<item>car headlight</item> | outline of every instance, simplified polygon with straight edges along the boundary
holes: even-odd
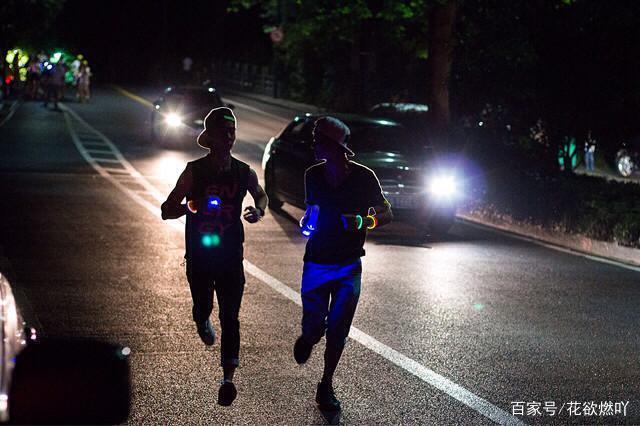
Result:
[[[442,198],[451,198],[457,195],[458,187],[455,176],[445,176],[436,176],[431,178],[429,184],[429,191],[437,197]]]
[[[178,114],[174,113],[169,113],[165,118],[165,123],[171,127],[177,127],[181,125],[182,125],[182,119]]]

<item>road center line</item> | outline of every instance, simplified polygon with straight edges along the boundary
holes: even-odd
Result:
[[[143,105],[152,110],[154,108],[154,104],[148,100],[127,90],[122,87],[117,85],[111,86],[119,93]],[[288,121],[280,116],[267,112],[238,101],[236,100],[231,100],[231,103],[253,112],[275,119],[279,121]],[[223,100],[228,101],[229,99],[225,97]],[[301,111],[302,113],[307,111]]]
[[[521,420],[450,380],[388,346],[357,328],[352,326],[350,332],[350,337],[372,351],[439,390],[447,394],[482,415],[499,424],[506,425],[525,425]],[[161,211],[159,207],[150,203],[144,199],[135,191],[128,188],[115,176],[111,175],[95,161],[83,146],[81,141],[73,127],[72,120],[76,120],[83,125],[86,129],[90,129],[109,146],[126,171],[141,185],[147,189],[153,188],[150,192],[154,199],[162,201],[164,197],[125,159],[115,145],[103,134],[91,126],[70,108],[63,105],[66,124],[75,145],[85,160],[102,176],[127,195],[134,201],[146,209],[157,219],[161,221]],[[246,272],[298,305],[302,306],[300,293],[291,288],[255,265],[245,259],[244,263]],[[185,230],[183,218],[168,222],[172,227],[181,231]]]

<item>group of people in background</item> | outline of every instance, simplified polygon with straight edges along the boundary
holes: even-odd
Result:
[[[30,58],[26,64],[18,64],[18,55],[15,55],[15,59],[5,70],[7,76],[4,80],[4,96],[8,97],[20,85],[24,90],[24,95],[26,99],[43,101],[46,108],[51,102],[57,110],[59,100],[63,100],[66,89],[76,87],[76,101],[81,102],[88,102],[92,96],[90,90],[92,73],[88,62],[81,54],[74,57],[64,56],[60,53],[56,53],[50,56],[41,53],[36,56]]]

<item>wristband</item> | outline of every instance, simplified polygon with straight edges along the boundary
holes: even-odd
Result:
[[[195,201],[193,200],[188,200],[186,204],[186,207],[188,211],[195,214],[196,212],[197,214],[197,209],[195,206]]]
[[[363,219],[361,215],[356,215],[357,226],[357,230],[360,230],[362,228],[363,224]]]
[[[372,220],[372,224],[367,226],[367,228],[368,230],[372,230],[378,226],[378,221],[376,217],[372,215],[368,215],[367,218]]]

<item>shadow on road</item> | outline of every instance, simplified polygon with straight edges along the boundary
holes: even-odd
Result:
[[[327,425],[336,425],[340,424],[341,416],[341,411],[327,411],[319,410]]]

